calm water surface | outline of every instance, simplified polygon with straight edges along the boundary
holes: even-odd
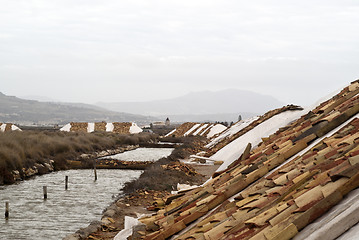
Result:
[[[174,149],[175,148],[137,148],[137,149],[114,155],[104,158],[111,158],[124,161],[155,161],[163,157],[166,157],[170,155]]]
[[[124,183],[130,181],[139,177],[142,171],[130,170],[115,170],[97,169],[98,180],[95,183],[93,170],[71,170],[52,173],[37,177],[14,185],[4,186],[0,186],[0,211],[1,215],[0,226],[0,239],[61,239],[69,234],[73,233],[80,228],[85,227],[92,221],[101,219],[103,209],[109,205],[113,200],[113,195],[118,194]],[[4,220],[5,201],[9,201],[10,207],[10,216],[9,220]],[[48,191],[48,199],[43,201],[43,186],[47,185]],[[69,176],[69,185],[68,190],[65,190],[65,176]]]
[[[9,240],[60,239],[61,239],[83,227],[87,227],[90,222],[101,219],[102,211],[114,200],[113,197],[117,195],[126,182],[133,180],[138,178],[142,172],[138,170],[101,169],[97,169],[98,180],[95,183],[93,170],[72,170],[56,172],[33,178],[13,185],[5,186],[0,186],[0,239]],[[153,161],[166,156],[170,155],[173,149],[166,148],[158,149],[146,149],[141,148],[116,155],[115,157],[121,160],[136,161]],[[10,203],[10,218],[6,221],[4,217],[6,200]],[[48,199],[43,201],[43,186],[47,186],[48,190]],[[65,191],[65,176],[69,176],[69,188]]]

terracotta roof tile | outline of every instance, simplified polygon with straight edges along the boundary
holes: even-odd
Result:
[[[183,229],[190,223],[207,214],[205,218],[183,234],[177,239],[227,239],[231,238],[240,239],[289,239],[311,222],[340,201],[344,195],[359,186],[359,148],[358,143],[359,129],[359,120],[355,119],[331,136],[326,138],[312,147],[304,154],[293,159],[263,178],[268,172],[282,164],[288,159],[305,148],[313,140],[321,137],[347,120],[359,111],[359,98],[354,96],[359,93],[358,83],[349,93],[348,87],[331,99],[323,103],[312,111],[266,138],[258,148],[253,148],[246,159],[239,159],[226,170],[217,174],[203,187],[196,192],[192,192],[173,200],[171,204],[167,206],[165,216],[159,212],[157,217],[145,219],[146,225],[156,222],[161,230],[148,237],[161,239],[166,238]],[[239,192],[233,203],[226,200]],[[207,213],[218,206],[214,213]]]

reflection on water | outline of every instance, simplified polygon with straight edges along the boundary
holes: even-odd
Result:
[[[166,157],[170,155],[174,149],[172,148],[137,148],[137,149],[118,154],[112,156],[106,157],[104,158],[111,158],[123,161],[154,161],[158,160],[163,157]]]
[[[97,169],[98,180],[94,182],[94,175],[92,170],[71,170],[52,173],[37,177],[17,184],[6,186],[0,186],[0,239],[61,239],[67,235],[73,233],[80,228],[87,227],[90,222],[96,220],[100,220],[103,209],[109,205],[113,200],[112,196],[119,193],[125,182],[138,178],[142,172],[137,170],[115,170]],[[6,201],[10,202],[10,217],[8,221],[4,218]],[[43,199],[43,186],[47,185],[48,193],[48,198],[45,202]],[[68,190],[65,190],[65,176],[69,176],[69,185]]]

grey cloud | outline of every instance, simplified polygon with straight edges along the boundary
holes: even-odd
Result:
[[[357,78],[357,73],[359,30],[358,2],[328,0],[304,1],[234,1],[205,0],[191,1],[151,1],[139,0],[116,1],[24,0],[20,1],[0,0],[0,72],[2,91],[14,95],[49,95],[61,100],[70,100],[92,102],[99,100],[104,101],[148,100],[160,97],[170,97],[192,91],[208,89],[240,88],[270,94],[286,102],[309,103],[329,91],[334,90]],[[137,87],[132,93],[122,89]],[[54,90],[49,87],[54,83],[58,87]],[[28,86],[24,88],[15,87],[14,83],[19,86]],[[59,88],[67,94],[58,93]],[[74,87],[67,90],[69,83]],[[303,97],[303,90],[308,93]],[[42,88],[34,87],[43,84]]]

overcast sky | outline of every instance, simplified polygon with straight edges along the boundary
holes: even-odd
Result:
[[[8,95],[22,96],[37,95],[63,101],[94,103],[100,101],[140,101],[171,98],[195,91],[235,88],[271,95],[284,102],[307,105],[359,78],[359,0],[304,0],[300,1],[282,0],[243,1],[239,0],[105,0],[0,0],[0,91]]]

